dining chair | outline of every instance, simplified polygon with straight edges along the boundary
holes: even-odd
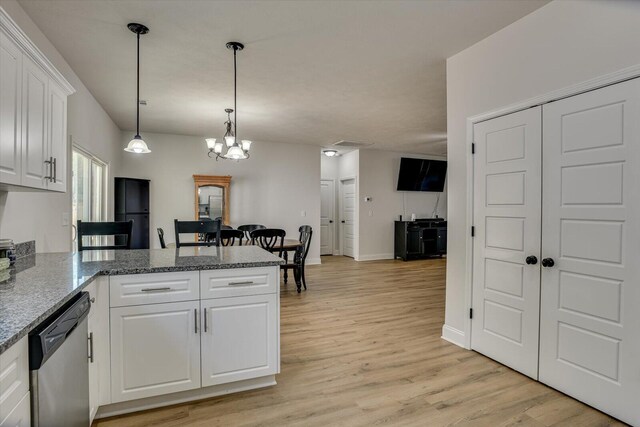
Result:
[[[301,293],[301,286],[304,286],[305,291],[307,288],[305,274],[305,263],[309,250],[313,231],[311,226],[307,225],[303,225],[299,229],[300,234],[299,238],[300,244],[296,249],[292,263],[288,263],[281,265],[281,269],[287,271],[289,268],[293,270],[298,293]]]
[[[223,228],[220,232],[220,242],[222,246],[232,246],[235,244],[235,240],[238,239],[239,241],[239,246],[242,246],[245,235],[241,230],[227,229]]]
[[[167,247],[165,242],[164,235],[164,230],[161,228],[157,228],[157,231],[160,243],[162,249],[164,249]]]
[[[118,222],[84,222],[78,219],[77,224],[77,237],[78,251],[89,250],[108,250],[131,249],[132,239],[133,220]],[[83,244],[83,236],[115,236],[126,236],[126,244],[100,245],[93,246]]]
[[[184,247],[205,246],[220,246],[220,238],[221,224],[220,220],[178,221],[180,220],[174,219],[175,232],[176,248]],[[204,241],[188,242],[180,242],[180,234],[192,234],[204,235]]]
[[[221,225],[221,230],[233,230],[233,227],[228,225],[223,225],[225,224]]]
[[[277,256],[283,258],[283,250],[284,238],[286,234],[285,230],[281,229],[271,229],[266,228],[262,229],[255,229],[250,234],[252,244],[256,244],[266,250],[275,254],[277,251]]]
[[[245,224],[247,225],[242,225],[237,228],[239,230],[243,231],[245,234],[245,239],[248,241],[246,242],[250,241],[251,237],[251,232],[258,229],[266,229],[267,227],[263,225],[259,224]]]

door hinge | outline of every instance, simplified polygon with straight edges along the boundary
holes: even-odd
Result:
[[[472,226],[471,229],[471,236],[474,237],[475,235],[475,226]]]
[[[469,318],[472,319],[473,319],[473,308],[470,308],[469,311]]]
[[[475,143],[472,143],[471,146],[471,153],[474,154],[475,154]]]

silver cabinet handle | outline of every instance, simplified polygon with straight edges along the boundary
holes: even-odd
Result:
[[[166,291],[171,290],[171,287],[161,287],[157,288],[144,288],[140,290],[143,292],[155,292]]]
[[[90,302],[93,304],[95,304],[95,297],[91,297],[93,298],[90,298]]]
[[[93,332],[90,332],[89,335],[88,339],[89,343],[89,349],[90,353],[88,357],[90,363],[94,363],[94,349]]]
[[[57,183],[57,158],[52,158],[53,172],[53,182],[56,183]]]
[[[49,160],[45,160],[44,163],[48,165],[49,169],[48,176],[45,176],[44,179],[49,180],[47,181],[52,182],[53,180],[53,157],[50,157]]]
[[[230,287],[231,286],[242,285],[250,285],[255,283],[252,281],[243,281],[241,282],[229,282]]]
[[[197,309],[198,308],[194,309],[194,330],[197,335],[198,332],[198,322]]]
[[[204,318],[204,331],[206,334],[208,326],[207,323],[207,311],[206,306],[203,310]]]

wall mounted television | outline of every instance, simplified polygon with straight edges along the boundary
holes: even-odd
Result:
[[[397,191],[412,191],[435,192],[442,192],[444,189],[447,165],[447,161],[411,158],[401,157],[397,187]]]

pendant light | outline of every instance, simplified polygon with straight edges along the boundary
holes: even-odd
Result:
[[[152,152],[140,135],[139,125],[140,111],[140,55],[140,35],[149,33],[149,28],[144,25],[136,23],[129,23],[127,28],[137,35],[137,75],[136,120],[136,134],[124,150],[131,153],[144,154]]]
[[[235,160],[241,160],[249,158],[249,153],[252,142],[248,140],[241,140],[240,144],[236,138],[237,132],[237,52],[244,49],[244,44],[237,42],[229,42],[225,45],[228,49],[233,50],[234,60],[234,109],[224,109],[228,116],[225,124],[225,133],[223,137],[224,143],[213,138],[205,138],[208,149],[208,156],[218,160],[219,158]],[[234,113],[234,120],[231,120],[231,113]],[[226,147],[226,154],[222,153]]]

